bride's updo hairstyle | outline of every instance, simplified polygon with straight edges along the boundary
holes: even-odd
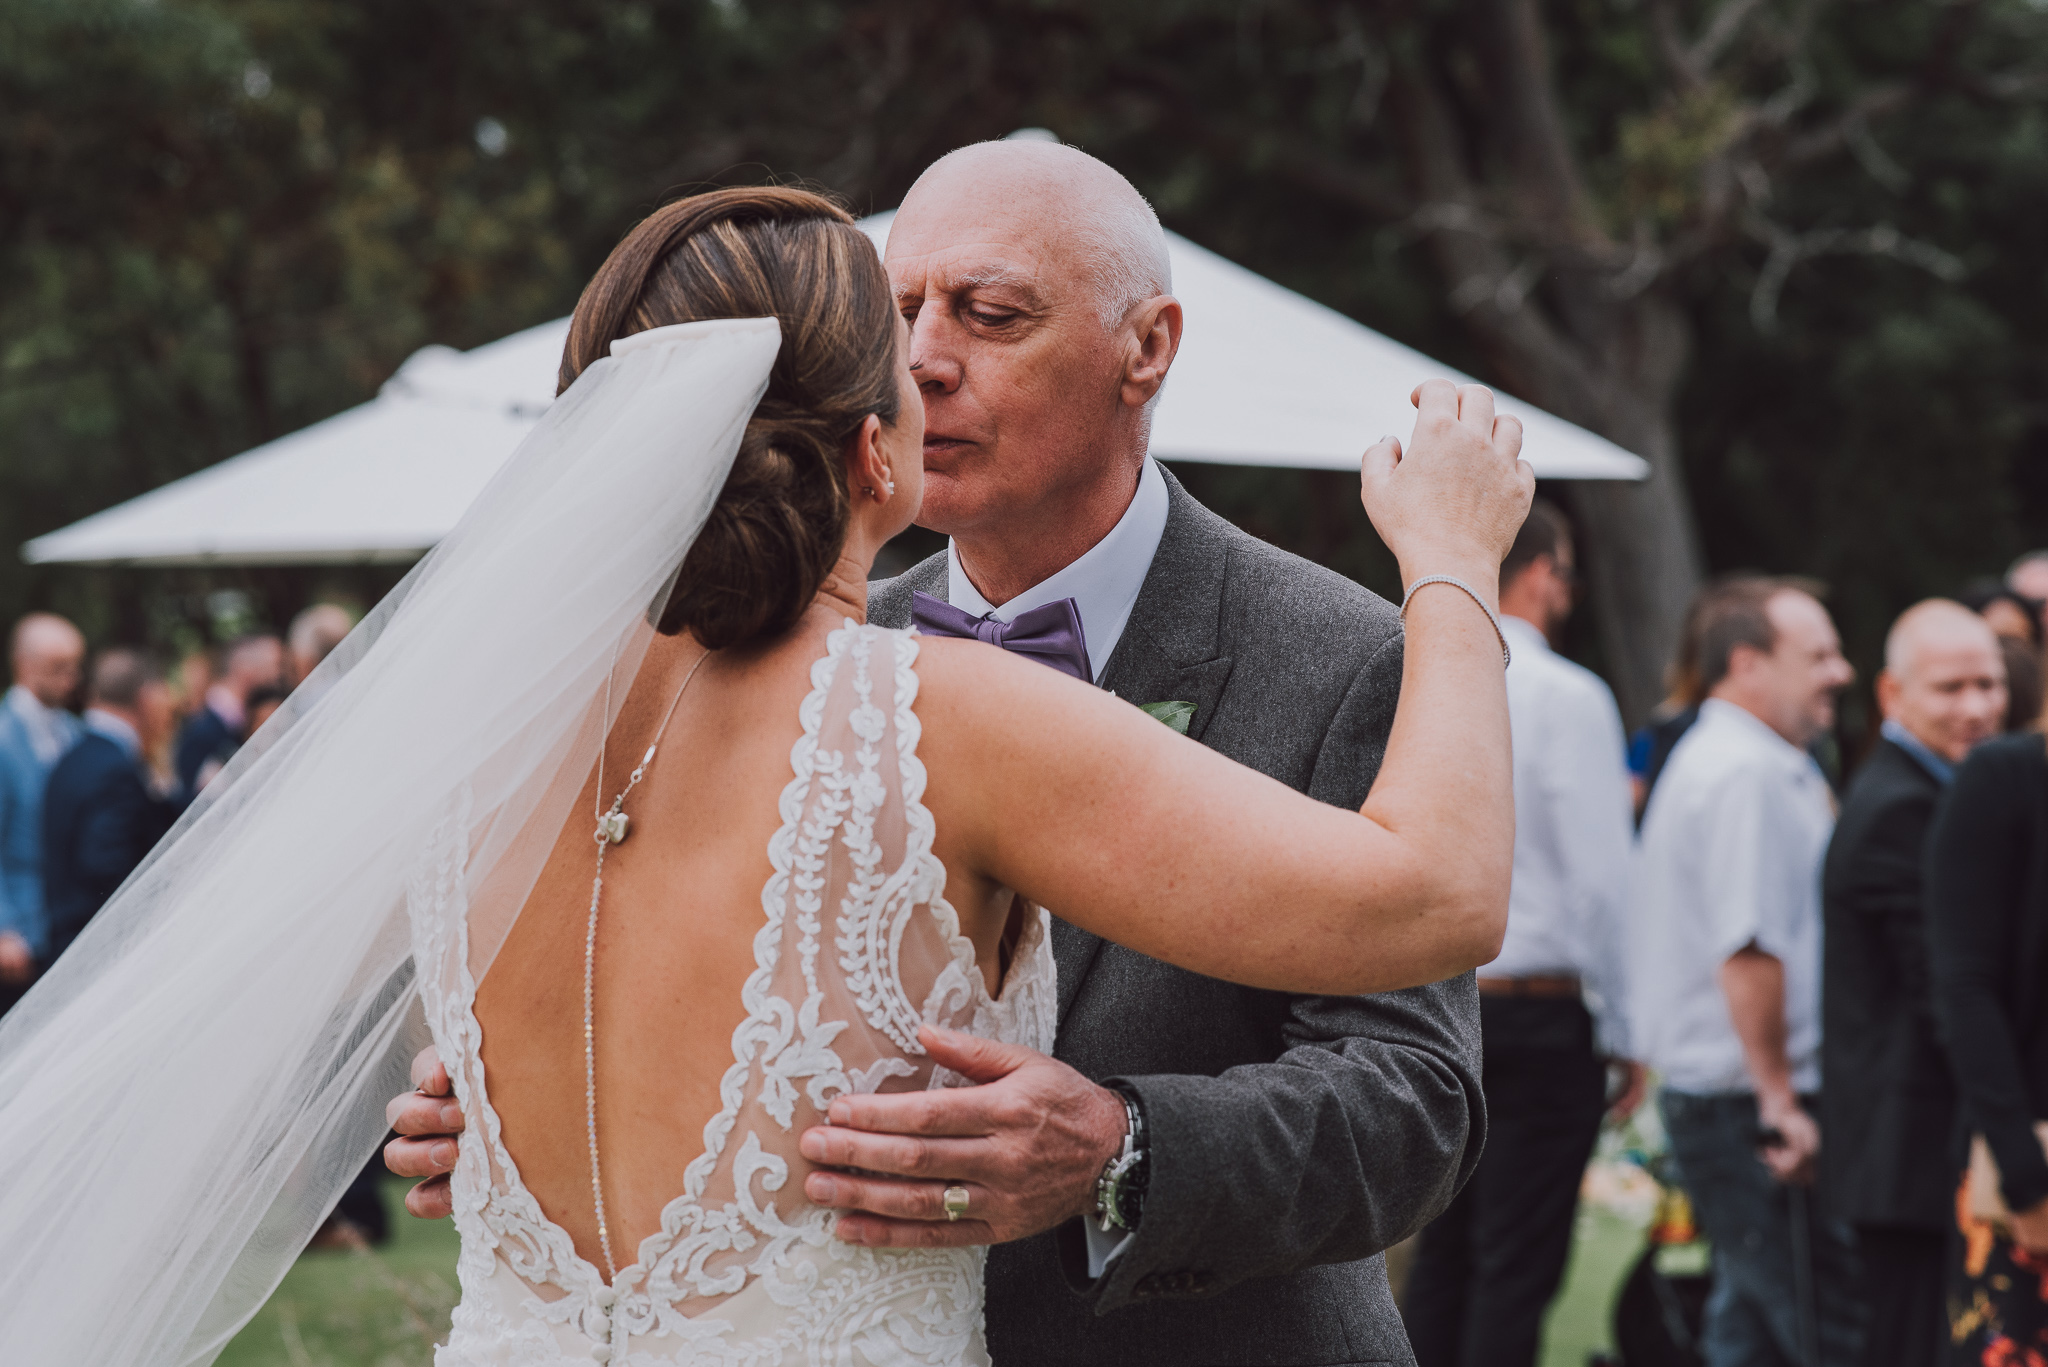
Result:
[[[888,279],[871,242],[842,208],[819,195],[786,187],[721,189],[668,204],[639,223],[610,254],[578,301],[559,374],[559,393],[624,336],[668,325],[710,319],[776,317],[782,342],[762,400],[748,423],[732,472],[655,625],[665,635],[688,630],[712,650],[771,639],[792,627],[811,602],[845,545],[850,507],[844,464],[845,445],[870,413],[893,426],[901,406],[896,374],[896,310]]]

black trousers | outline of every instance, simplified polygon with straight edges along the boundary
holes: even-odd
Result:
[[[1580,1186],[1605,1109],[1606,1069],[1594,1053],[1592,1020],[1577,1000],[1485,996],[1481,998],[1487,1135],[1485,1149],[1469,1183],[1444,1213],[1424,1230],[1404,1298],[1403,1319],[1420,1367],[1534,1367],[1544,1315],[1563,1278],[1571,1243]]]
[[[1862,1295],[1868,1314],[1863,1361],[1866,1367],[1934,1367],[1943,1360],[1948,1327],[1946,1306],[1947,1238],[1945,1232],[1892,1227],[1858,1226],[1856,1231]]]

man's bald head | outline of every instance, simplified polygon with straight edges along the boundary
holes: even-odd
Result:
[[[1096,307],[1106,327],[1114,327],[1140,302],[1171,292],[1171,269],[1165,234],[1152,207],[1124,176],[1097,158],[1055,141],[1019,139],[971,144],[939,159],[914,183],[891,227],[891,245],[905,226],[920,238],[928,226],[950,226],[967,219],[973,232],[1032,242],[1045,257],[1084,271],[1094,288]]]
[[[1996,635],[1982,617],[1950,599],[1928,599],[1909,608],[1896,619],[1887,636],[1885,646],[1885,670],[1906,678],[1947,648],[1978,646],[1996,650]]]
[[[49,613],[31,613],[18,621],[10,638],[10,659],[14,681],[24,687],[46,707],[61,707],[68,701],[78,684],[86,646],[80,631],[65,618]]]
[[[1165,237],[1149,205],[1121,175],[1093,157],[1054,142],[1013,140],[963,148],[936,162],[914,185],[890,227],[885,260],[899,309],[910,325],[910,368],[925,406],[924,485],[919,523],[950,536],[968,580],[997,606],[1068,565],[1106,536],[1133,501],[1149,446],[1151,411],[1178,347],[1183,315],[1171,294]]]
[[[1897,722],[1936,753],[1958,763],[1977,743],[1999,731],[2006,709],[2005,665],[1995,634],[1981,616],[1950,600],[1934,599],[1915,604],[1896,620],[1886,638],[1885,667],[1877,682],[1878,702],[1887,720]]]

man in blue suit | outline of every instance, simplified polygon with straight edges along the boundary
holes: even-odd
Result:
[[[42,805],[47,776],[80,735],[79,721],[63,709],[78,685],[85,645],[74,625],[53,614],[37,613],[24,617],[14,628],[10,644],[13,685],[0,702],[0,1012],[10,1007],[27,988],[47,950],[48,927],[44,916],[42,880]]]
[[[117,648],[102,653],[93,666],[85,724],[86,732],[51,772],[44,799],[44,906],[49,932],[46,965],[62,954],[173,823],[176,811],[148,766],[146,756],[168,738],[173,722],[172,698],[160,668],[139,651]]]

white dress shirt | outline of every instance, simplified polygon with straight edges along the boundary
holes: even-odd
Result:
[[[44,706],[24,685],[14,683],[6,693],[4,703],[21,721],[30,746],[37,760],[47,769],[53,767],[68,749],[76,736],[76,728],[67,712]]]
[[[1513,654],[1506,678],[1512,737],[1516,828],[1507,930],[1499,956],[1478,971],[1482,977],[1577,976],[1594,1014],[1602,1053],[1629,1055],[1624,975],[1625,912],[1633,842],[1632,809],[1623,725],[1612,693],[1597,675],[1555,653],[1536,625],[1505,615],[1501,622]]]
[[[1645,1058],[1673,1089],[1698,1095],[1755,1091],[1718,977],[1721,965],[1750,944],[1782,961],[1785,985],[1786,1048],[1796,1090],[1809,1093],[1819,1086],[1821,917],[1820,868],[1835,821],[1829,785],[1812,758],[1742,707],[1709,698],[1696,723],[1677,744],[1651,797],[1640,839],[1638,933],[1632,976],[1634,1037]]]
[[[1164,478],[1154,461],[1146,459],[1132,503],[1109,533],[1075,561],[998,607],[989,603],[973,585],[960,564],[957,548],[948,542],[948,599],[951,605],[976,617],[992,616],[1007,623],[1023,612],[1071,597],[1080,614],[1092,677],[1098,682],[1125,628],[1168,521],[1169,497]]]

